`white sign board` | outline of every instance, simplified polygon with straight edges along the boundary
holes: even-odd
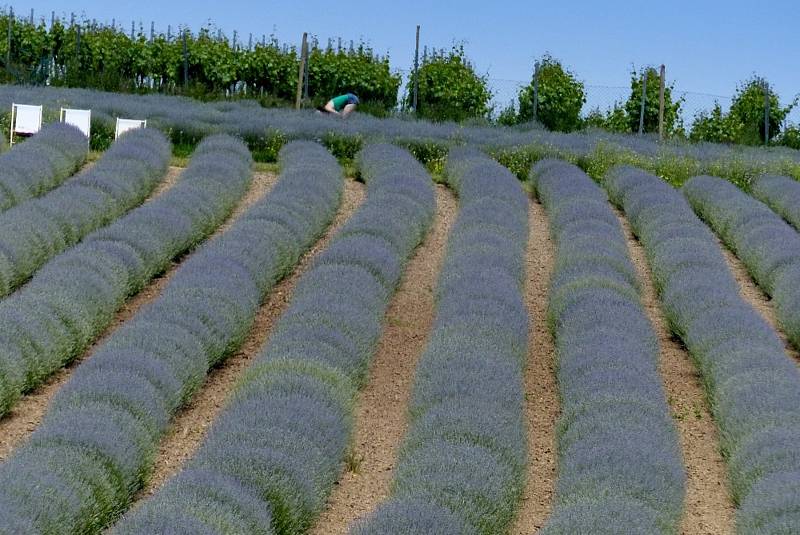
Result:
[[[91,120],[91,110],[61,108],[61,121],[74,126],[80,130],[87,138],[90,138]]]
[[[146,128],[146,120],[126,119],[121,118],[117,118],[116,122],[115,139],[124,133],[131,130],[142,128]]]
[[[13,145],[13,138],[15,133],[18,134],[32,135],[38,133],[42,125],[42,106],[16,104],[12,103],[12,116],[10,138],[10,144]]]

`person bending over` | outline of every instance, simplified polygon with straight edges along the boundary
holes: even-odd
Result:
[[[354,94],[349,93],[337,96],[331,99],[323,106],[317,109],[322,112],[340,116],[344,118],[354,111],[359,103],[359,98]]]

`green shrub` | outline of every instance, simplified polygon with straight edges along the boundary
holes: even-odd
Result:
[[[436,121],[461,121],[471,117],[487,117],[491,111],[489,104],[492,95],[488,87],[487,77],[476,74],[473,66],[466,56],[463,45],[453,47],[450,51],[435,51],[429,55],[425,55],[419,68],[419,86],[417,116]],[[412,73],[406,87],[405,105],[409,108],[413,106],[413,89],[416,76]]]
[[[764,143],[765,88],[770,86],[764,78],[754,76],[737,86],[729,111],[725,113],[717,102],[711,112],[698,114],[693,122],[690,137],[694,141],[702,141],[758,145]],[[785,144],[781,135],[781,125],[786,117],[797,104],[797,98],[785,107],[780,107],[779,96],[769,88],[769,139]],[[798,137],[794,132],[790,132],[786,138],[791,146],[793,136]]]
[[[728,115],[730,120],[740,128],[736,141],[738,143],[750,145],[757,145],[763,143],[765,138],[764,126],[765,104],[765,85],[768,89],[769,99],[769,140],[775,138],[780,132],[780,127],[786,117],[797,103],[797,99],[784,108],[780,106],[778,95],[770,88],[766,79],[754,76],[737,87]]]
[[[634,70],[631,74],[631,94],[624,107],[628,120],[628,132],[638,132],[641,114],[642,88],[645,73],[647,73],[646,98],[645,102],[644,127],[645,132],[659,132],[660,82],[660,73],[654,68],[648,67],[639,71]],[[674,84],[665,84],[664,95],[664,131],[666,135],[671,135],[683,127],[680,113],[683,97],[673,101],[672,93],[674,89]]]
[[[539,61],[538,71],[534,71],[534,78],[529,85],[521,89],[519,93],[519,111],[518,122],[525,122],[533,119],[534,86],[538,76],[538,101],[536,119],[550,130],[568,132],[579,129],[582,123],[580,115],[582,107],[586,100],[584,84],[576,78],[575,74],[563,67],[560,61],[547,54]]]

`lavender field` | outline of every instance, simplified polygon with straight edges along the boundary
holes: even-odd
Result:
[[[21,99],[94,108],[100,130],[118,115],[148,117],[148,128],[130,132],[87,154],[87,138],[71,127],[54,123],[0,155],[0,534],[535,534],[800,534],[800,158],[795,152],[662,143],[646,138],[442,124],[358,116],[345,122],[301,112],[252,109],[241,103],[203,104],[170,97],[122,97],[88,91],[0,87],[0,105]],[[186,157],[174,158],[176,145],[194,138]],[[273,140],[272,166],[256,163]]]

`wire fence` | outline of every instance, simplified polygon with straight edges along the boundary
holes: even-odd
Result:
[[[15,21],[13,40],[24,42],[41,38],[40,34],[57,23],[66,28],[78,27],[73,50],[64,49],[79,59],[82,55],[81,38],[81,28],[85,27],[86,32],[109,27],[94,20],[78,21],[73,13],[68,19],[60,20],[54,12],[50,13],[49,24],[45,17],[36,18],[33,10],[21,16],[6,8],[1,8],[0,16]],[[681,102],[678,117],[680,125],[688,132],[698,114],[709,113],[717,104],[726,112],[732,103],[732,95],[719,95],[683,90],[679,87],[672,90],[672,100]],[[623,106],[631,97],[631,87],[598,85],[583,83],[586,100],[581,113],[584,118],[593,111],[604,113],[618,106]],[[180,71],[185,86],[189,77],[187,61],[186,37],[188,29],[181,27],[173,28],[168,25],[166,34],[155,34],[155,22],[149,24],[149,40],[146,26],[132,22],[130,28],[130,40],[152,43],[158,35],[167,43],[177,43],[183,38]],[[520,80],[488,77],[487,81],[493,96],[492,101],[495,116],[510,105],[517,108],[519,91],[531,83],[530,79]],[[230,39],[219,28],[215,28],[213,33],[218,41],[228,43],[233,50],[252,50],[254,46],[267,45],[267,36],[255,37],[251,34],[246,38],[240,37],[235,30]],[[38,73],[40,80],[28,79],[27,83],[49,84],[56,78],[65,76],[66,68],[55,66],[52,55],[43,57],[34,74]],[[0,63],[5,63],[6,79],[21,78],[11,71],[12,37],[12,24],[6,23],[8,31],[6,38],[0,37]],[[145,76],[135,82],[135,89],[163,90],[163,81]],[[226,95],[240,95],[249,96],[254,90],[247,83],[235,82],[226,91]],[[391,69],[403,77],[399,90],[397,102],[402,102],[406,92],[406,82],[411,74],[408,69]],[[786,124],[800,124],[800,106],[796,106],[785,119]],[[127,27],[112,19],[110,27],[122,35],[127,35]],[[308,78],[306,74],[303,94],[308,94]],[[283,44],[282,53],[287,53],[289,45]],[[178,81],[172,80],[172,85],[177,87]],[[328,46],[332,47],[333,40],[328,40]],[[339,38],[339,50],[343,46]],[[22,28],[28,33],[20,33]],[[351,40],[350,49],[354,46]]]
[[[697,115],[704,112],[708,114],[718,103],[724,112],[729,109],[733,99],[731,95],[720,95],[682,90],[676,87],[672,92],[673,101],[681,100],[680,116],[686,128],[689,128]],[[584,88],[586,99],[582,112],[584,117],[592,111],[597,110],[604,112],[611,109],[616,105],[623,105],[631,96],[631,87],[584,84]],[[488,82],[492,91],[495,113],[509,105],[517,106],[519,91],[530,84],[530,80],[526,81],[494,78],[489,78]],[[792,124],[800,124],[800,107],[795,107],[786,118],[786,122]]]

